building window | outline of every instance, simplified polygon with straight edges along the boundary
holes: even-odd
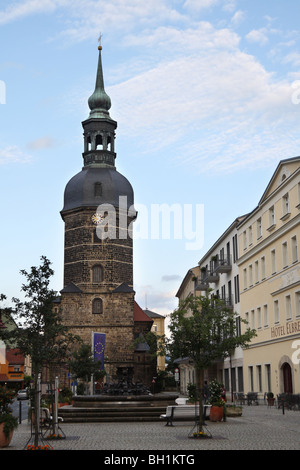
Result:
[[[255,311],[253,310],[251,310],[251,329],[255,329]]]
[[[249,265],[249,287],[252,287],[253,285],[253,278],[252,265]]]
[[[250,390],[252,393],[254,389],[253,376],[253,366],[249,366],[248,368],[249,382]]]
[[[103,267],[100,265],[94,265],[92,269],[92,282],[94,283],[98,283],[103,281]]]
[[[264,313],[263,314],[264,327],[268,327],[269,326],[268,311],[268,306],[266,305],[264,305],[263,310]]]
[[[103,312],[103,304],[102,299],[98,298],[97,298],[93,300],[92,307],[92,313],[95,314],[102,314]]]
[[[245,267],[243,270],[243,278],[244,286],[244,290],[247,289],[247,270]]]
[[[249,228],[249,246],[251,246],[253,242],[253,238],[252,227],[251,225]]]
[[[271,274],[272,274],[276,273],[276,256],[275,249],[271,251]]]
[[[240,299],[239,284],[239,275],[238,275],[234,277],[234,281],[235,297],[235,303],[239,303]]]
[[[279,323],[280,321],[279,304],[278,300],[275,300],[274,303],[274,321],[275,323]]]
[[[284,242],[282,245],[282,256],[283,268],[287,267],[288,265],[288,253],[287,242]]]
[[[233,245],[233,255],[234,261],[235,263],[238,258],[238,247],[237,237],[236,233],[232,239]]]
[[[243,246],[244,250],[247,249],[247,236],[246,229],[243,233]]]
[[[286,320],[290,320],[292,317],[291,299],[290,295],[287,295],[285,298],[286,314]]]
[[[288,193],[284,195],[282,201],[282,211],[283,215],[282,217],[283,219],[287,217],[290,213],[289,195]]]
[[[262,376],[261,365],[257,365],[256,367],[257,371],[257,377],[258,391],[261,392],[262,392]]]
[[[94,196],[97,197],[101,197],[102,195],[102,184],[100,182],[96,182],[94,185]]]
[[[254,266],[254,281],[256,285],[259,281],[259,273],[258,260],[256,260]]]
[[[262,237],[262,221],[260,217],[257,221],[257,239],[258,239]]]
[[[292,252],[292,263],[294,263],[298,261],[298,254],[297,241],[297,237],[295,236],[291,238]]]
[[[296,317],[300,317],[300,291],[299,291],[295,293],[295,303]]]
[[[261,308],[257,308],[257,328],[260,329],[262,328],[261,310]]]
[[[262,257],[261,260],[261,279],[264,280],[266,276],[265,265],[265,257]]]
[[[269,210],[269,226],[272,227],[275,225],[275,210],[273,205]]]

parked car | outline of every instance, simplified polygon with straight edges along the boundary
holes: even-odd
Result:
[[[19,390],[17,393],[17,399],[20,400],[27,399],[29,398],[27,390],[26,389],[24,390]]]

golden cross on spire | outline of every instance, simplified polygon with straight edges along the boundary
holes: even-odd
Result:
[[[98,39],[99,46],[98,47],[99,50],[102,50],[101,42],[102,36],[101,32]]]

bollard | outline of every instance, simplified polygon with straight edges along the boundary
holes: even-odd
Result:
[[[19,424],[23,423],[22,422],[22,407],[21,400],[19,400]]]
[[[285,414],[284,409],[284,398],[281,399],[282,405],[282,413]]]

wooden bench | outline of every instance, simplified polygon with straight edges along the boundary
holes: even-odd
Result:
[[[199,417],[199,406],[197,405],[195,410],[195,405],[176,405],[172,406],[167,406],[166,413],[159,416],[162,419],[166,419],[167,421],[166,426],[173,426],[173,422],[175,419],[188,420],[195,419]],[[203,420],[206,419],[206,414],[207,410],[212,406],[210,405],[203,405]]]

